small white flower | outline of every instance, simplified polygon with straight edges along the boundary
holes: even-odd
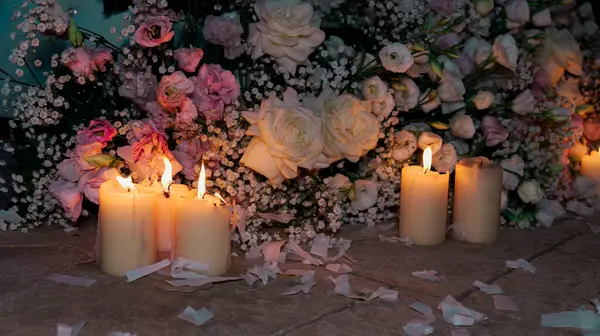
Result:
[[[427,147],[431,147],[432,153],[432,155],[434,155],[441,149],[443,141],[441,137],[438,135],[434,133],[430,132],[422,132],[418,139],[418,147],[424,151]]]
[[[353,209],[359,211],[363,211],[368,209],[375,205],[377,201],[378,186],[375,182],[367,180],[356,180],[354,186],[354,193],[351,205]]]
[[[432,164],[435,169],[439,172],[450,173],[454,171],[456,165],[458,160],[456,150],[452,144],[444,144],[441,148],[433,157]]]
[[[394,134],[395,139],[394,145],[392,149],[392,158],[396,161],[400,163],[405,161],[411,158],[417,148],[417,139],[415,135],[411,132],[403,130]]]
[[[405,45],[398,43],[393,43],[383,48],[379,53],[379,57],[384,68],[390,71],[397,73],[404,73],[414,64],[414,60],[410,51]]]

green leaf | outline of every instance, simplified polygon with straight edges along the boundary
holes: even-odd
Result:
[[[428,126],[429,125],[434,128],[438,130],[447,130],[450,128],[449,125],[438,121],[434,121],[432,122],[428,122]]]
[[[577,106],[575,110],[578,115],[583,116],[587,115],[589,113],[593,113],[594,111],[594,106],[586,104],[582,105]]]
[[[443,66],[442,65],[438,60],[437,58],[433,56],[429,56],[428,60],[429,62],[430,67],[431,67],[433,72],[439,77],[442,77]]]
[[[69,24],[68,33],[68,38],[74,48],[76,48],[80,47],[83,43],[83,36],[82,34],[77,27],[76,22],[72,19],[71,19]]]
[[[89,156],[84,158],[85,161],[99,168],[108,167],[115,167],[120,161],[121,160],[117,158],[107,154],[96,154],[98,155]]]

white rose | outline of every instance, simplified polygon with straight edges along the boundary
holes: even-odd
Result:
[[[480,38],[476,37],[472,37],[466,41],[464,46],[463,53],[468,56],[470,60],[474,62],[478,65],[485,61],[492,53],[492,45],[488,42]]]
[[[544,41],[545,50],[544,52],[551,56],[553,61],[557,63],[562,68],[576,76],[580,76],[583,74],[582,69],[582,65],[583,57],[578,44],[567,29],[558,30],[554,28],[548,28],[546,31],[546,37]]]
[[[419,100],[420,92],[419,88],[414,81],[410,78],[403,77],[400,81],[395,84],[391,84],[394,90],[394,100],[397,108],[402,111],[408,111],[413,108],[417,106]]]
[[[321,119],[311,111],[301,106],[297,99],[296,91],[289,89],[284,94],[284,101],[272,97],[262,102],[259,112],[245,112],[244,117],[252,124],[246,133],[254,136],[244,154],[241,161],[244,165],[268,178],[275,186],[286,179],[294,179],[297,175],[298,167],[309,169],[328,167],[328,161],[323,153],[324,147],[321,132]]]
[[[337,174],[329,181],[328,185],[337,195],[340,200],[344,194],[352,187],[352,183],[350,182],[349,178],[341,174]]]
[[[566,214],[566,211],[562,205],[558,201],[554,200],[543,199],[536,204],[538,211],[536,215],[536,219],[545,227],[550,227],[554,221],[556,219]]]
[[[530,9],[527,0],[512,0],[505,6],[506,16],[508,21],[507,26],[509,29],[518,27],[528,22],[530,18]]]
[[[444,144],[441,148],[433,157],[432,164],[435,169],[439,172],[450,173],[454,171],[456,165],[458,160],[456,150],[452,144]]]
[[[544,196],[540,186],[537,180],[529,180],[522,183],[517,190],[517,192],[521,200],[525,203],[529,203],[534,204],[540,201]]]
[[[275,57],[278,64],[291,73],[295,73],[296,65],[307,62],[309,55],[325,40],[325,33],[319,29],[320,23],[320,17],[314,13],[312,5],[308,3],[297,0],[280,1],[276,0],[259,0],[254,4],[255,13],[260,21],[249,24],[249,32],[248,43],[250,47],[252,59],[256,60],[265,54]]]
[[[351,204],[352,208],[359,211],[363,211],[368,209],[375,205],[377,201],[378,186],[375,182],[367,180],[356,180],[354,186],[354,191],[353,198]]]
[[[473,120],[470,116],[464,115],[457,115],[450,119],[450,127],[451,133],[455,136],[462,137],[460,138],[470,139],[474,136],[475,132],[475,128]]]
[[[511,110],[516,113],[521,115],[525,115],[535,111],[535,107],[537,103],[534,96],[529,89],[527,89],[517,96],[512,103]]]
[[[324,152],[331,162],[344,158],[356,162],[376,146],[378,141],[379,129],[379,124],[376,116],[368,112],[364,107],[360,100],[351,94],[344,94],[332,100],[326,101],[322,114],[322,130],[325,147]]]
[[[442,110],[442,114],[447,114],[456,112],[465,108],[466,104],[462,101],[458,101],[458,102],[447,103],[443,103],[441,104]]]
[[[415,135],[411,132],[404,130],[395,133],[395,144],[392,149],[392,158],[396,161],[400,163],[405,161],[411,158],[417,148],[417,139]]]
[[[386,97],[387,92],[388,88],[386,84],[378,76],[374,76],[364,80],[363,83],[362,94],[364,99],[366,100],[382,102]]]
[[[524,173],[525,164],[523,160],[518,156],[514,156],[507,159],[501,160],[500,164],[504,170],[503,173],[503,184],[506,190],[512,190],[516,189]]]
[[[393,110],[395,106],[394,98],[392,94],[386,93],[384,100],[382,102],[378,101],[366,101],[366,106],[369,111],[374,114],[380,117],[388,117]]]
[[[475,8],[478,14],[482,16],[486,16],[493,11],[494,7],[494,0],[475,0]]]
[[[440,136],[434,133],[428,132],[422,132],[418,139],[418,146],[421,150],[425,150],[427,147],[431,147],[432,151],[432,155],[434,155],[441,149],[443,140]]]
[[[381,63],[386,70],[391,71],[397,73],[403,73],[407,71],[414,64],[414,60],[410,51],[405,45],[398,43],[393,43],[383,48],[379,53]]]
[[[492,92],[486,91],[479,91],[475,97],[474,96],[473,102],[478,110],[482,110],[487,109],[492,105],[495,100],[495,96]]]
[[[552,23],[552,19],[550,11],[548,8],[545,9],[533,15],[532,20],[533,24],[538,27],[543,27],[550,26]]]
[[[493,50],[496,62],[502,65],[510,70],[514,71],[516,70],[519,53],[519,50],[516,44],[516,42],[513,36],[508,34],[503,35],[499,35],[494,41]]]
[[[435,90],[428,90],[419,97],[419,101],[422,102],[421,105],[421,109],[426,113],[428,113],[434,110],[440,106],[441,102],[440,98]]]

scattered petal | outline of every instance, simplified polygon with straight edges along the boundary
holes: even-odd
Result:
[[[494,304],[496,309],[498,310],[511,311],[519,311],[519,309],[515,302],[509,296],[499,295],[493,295]]]
[[[472,284],[480,290],[488,294],[502,294],[503,292],[501,288],[496,284],[489,285],[482,282],[478,280],[477,280]]]
[[[338,249],[338,253],[332,258],[327,261],[335,261],[343,257],[345,257],[350,260],[354,262],[354,260],[347,256],[346,252],[351,246],[352,241],[343,238],[339,238],[336,244],[336,246]]]
[[[173,286],[178,287],[184,286],[197,287],[203,286],[209,283],[215,283],[233,281],[237,281],[243,279],[242,277],[207,277],[205,278],[195,278],[176,280],[167,280],[167,284],[168,283]]]
[[[182,257],[177,257],[173,262],[171,266],[171,276],[174,278],[184,279],[189,278],[205,278],[205,276],[195,272],[199,272],[206,271],[210,268],[207,264]]]
[[[459,315],[472,318],[476,321],[481,321],[487,319],[485,315],[474,310],[467,308],[451,296],[446,296],[444,300],[438,305],[438,309],[442,310],[442,314],[445,321],[449,323],[453,323],[454,319],[452,318],[456,315]]]
[[[589,311],[569,311],[542,315],[541,320],[541,325],[547,327],[576,328],[580,328],[586,331],[590,331],[595,329],[597,325],[600,325],[600,315],[588,310]]]
[[[356,299],[364,300],[368,299],[364,296],[354,293],[350,286],[349,281],[349,276],[346,274],[342,274],[336,278],[330,277],[330,281],[331,280],[335,286],[334,291],[339,294],[351,299]]]
[[[157,263],[149,265],[134,270],[126,271],[127,282],[131,282],[148,275],[152,273],[156,272],[163,268],[168,266],[171,264],[169,260],[165,259]]]
[[[317,236],[312,241],[310,253],[317,256],[321,257],[325,259],[327,258],[327,254],[328,250],[330,247],[329,238],[325,236]]]
[[[300,277],[301,282],[304,283],[314,279],[314,275],[315,271],[311,270],[299,270],[291,269],[293,270],[288,270],[281,274],[288,275],[290,275]]]
[[[214,316],[208,309],[204,308],[197,310],[189,306],[184,309],[184,311],[177,316],[179,318],[183,320],[191,323],[197,326],[201,326],[202,325],[214,317]]]
[[[413,241],[410,237],[406,237],[388,236],[379,235],[379,239],[381,242],[398,243],[402,243],[409,247],[413,245]]]
[[[413,276],[429,282],[436,283],[440,283],[446,280],[445,279],[444,277],[438,275],[437,271],[433,270],[424,270],[422,271],[411,272]]]
[[[465,329],[452,329],[451,331],[451,335],[449,336],[470,336],[470,333]]]
[[[393,302],[397,301],[398,292],[397,291],[388,289],[383,287],[379,287],[375,292],[371,293],[371,294],[367,299],[367,301],[370,301],[376,298],[378,298],[387,301]]]
[[[460,315],[453,315],[452,320],[452,324],[455,326],[471,326],[474,324],[475,320],[474,318],[466,316]]]
[[[302,284],[294,286],[282,293],[282,295],[294,295],[304,291],[305,294],[309,293],[310,289],[317,284],[314,280],[310,280]]]
[[[590,223],[588,223],[588,225],[590,228],[593,234],[597,234],[600,233],[600,225],[594,225]]]
[[[305,251],[298,245],[295,243],[290,241],[288,244],[288,251],[291,252],[301,258],[308,263],[317,266],[321,266],[323,263],[323,261],[314,257]]]
[[[433,310],[427,305],[421,302],[416,302],[408,306],[412,309],[424,315],[429,317],[434,318]]]
[[[249,259],[262,258],[263,256],[262,252],[264,247],[267,244],[265,243],[261,244],[261,245],[251,248],[246,255],[246,259]]]
[[[423,323],[426,321],[417,320],[413,320],[406,324],[403,328],[403,330],[407,336],[420,336],[429,335],[433,334],[434,330],[434,328],[427,323]]]
[[[529,273],[535,273],[537,268],[525,260],[523,259],[519,259],[515,261],[509,260],[506,261],[506,266],[513,269],[520,268]]]
[[[344,274],[353,272],[353,269],[349,266],[346,264],[342,264],[328,264],[326,267],[326,269],[333,272],[338,273]]]
[[[256,276],[250,273],[247,273],[240,276],[248,283],[249,287],[250,286],[258,280],[260,279]]]
[[[88,287],[96,283],[96,280],[92,279],[85,278],[66,275],[58,274],[54,274],[49,276],[45,279],[51,280],[55,282],[72,285],[79,286]]]
[[[82,322],[72,326],[70,326],[61,324],[57,324],[56,329],[56,336],[77,336],[83,328],[85,326],[86,322]]]

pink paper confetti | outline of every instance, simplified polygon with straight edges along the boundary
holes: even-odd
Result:
[[[299,257],[303,259],[303,264],[306,260],[306,263],[311,264],[316,266],[320,266],[323,265],[323,261],[314,257],[305,251],[298,245],[291,241],[288,244],[288,252],[291,252]]]
[[[345,264],[328,264],[326,267],[326,269],[333,272],[338,273],[344,274],[353,272],[353,269],[349,266]]]
[[[509,311],[514,311],[518,313],[519,309],[515,302],[510,297],[502,295],[493,295],[494,304],[496,309],[498,310]]]
[[[325,259],[327,258],[327,253],[330,246],[329,241],[331,240],[327,237],[323,236],[317,236],[312,241],[310,253],[317,256],[321,257]]]
[[[267,243],[264,247],[263,249],[263,253],[265,261],[277,263],[280,257],[281,247],[285,244],[286,240],[281,240],[283,241],[271,242]]]

